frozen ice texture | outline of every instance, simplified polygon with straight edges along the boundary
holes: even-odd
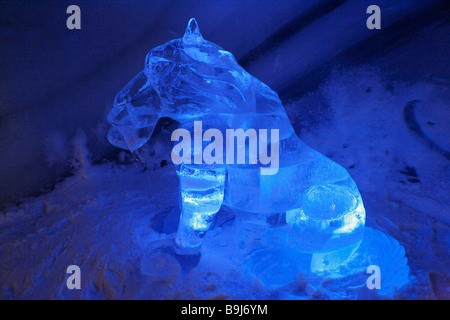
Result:
[[[182,212],[176,240],[177,245],[183,248],[191,249],[195,252],[201,245],[203,237],[210,226],[214,217],[222,205],[224,196],[225,177],[226,173],[225,168],[211,169],[201,169],[189,167],[182,164],[177,172],[180,180],[180,186],[182,206]]]
[[[226,129],[278,129],[280,139],[279,172],[274,175],[261,175],[260,164],[222,165],[226,173],[201,170],[212,170],[204,165],[183,165],[177,168],[179,174],[183,211],[177,239],[188,246],[194,246],[196,236],[188,233],[204,232],[209,226],[211,218],[223,204],[233,209],[243,220],[262,225],[269,225],[274,216],[279,217],[278,221],[288,227],[288,245],[305,252],[326,253],[344,249],[351,253],[359,244],[362,238],[365,221],[365,211],[358,188],[344,168],[307,146],[297,137],[277,94],[266,85],[246,72],[237,62],[232,54],[202,37],[195,19],[190,19],[183,38],[173,40],[150,51],[146,57],[144,69],[118,93],[108,119],[112,126],[108,136],[111,143],[118,147],[135,151],[150,139],[156,123],[160,117],[169,117],[179,122],[180,127],[193,131],[193,122],[200,119],[203,123],[203,132],[209,128]]]

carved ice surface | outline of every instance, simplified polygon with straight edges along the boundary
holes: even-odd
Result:
[[[173,40],[150,51],[145,59],[145,68],[118,93],[108,119],[112,126],[108,136],[110,142],[114,145],[134,152],[150,139],[156,123],[160,117],[169,117],[179,122],[179,126],[192,131],[194,121],[203,121],[203,131],[215,127],[223,132],[227,129],[279,129],[279,171],[274,175],[261,175],[260,164],[206,166],[202,165],[183,165],[176,167],[180,180],[182,213],[176,242],[182,247],[193,248],[201,245],[201,237],[209,227],[212,219],[223,203],[235,211],[241,220],[268,227],[276,216],[277,225],[284,225],[282,230],[288,234],[286,245],[301,251],[321,255],[343,249],[347,256],[357,248],[362,238],[365,221],[365,211],[359,191],[354,182],[344,168],[307,146],[296,136],[277,94],[266,85],[246,72],[236,61],[232,54],[203,38],[195,20],[191,18],[183,38]]]
[[[178,245],[184,248],[198,248],[201,244],[202,239],[205,233],[209,228],[215,215],[219,210],[222,205],[224,196],[225,170],[224,168],[212,170],[190,168],[182,164],[180,169],[177,172],[180,179],[181,198],[183,211],[176,240]]]

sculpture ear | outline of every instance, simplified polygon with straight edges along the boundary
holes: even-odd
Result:
[[[191,18],[188,23],[183,37],[182,40],[185,45],[194,45],[198,43],[203,41],[203,37],[200,32],[197,21],[196,22],[195,18]]]

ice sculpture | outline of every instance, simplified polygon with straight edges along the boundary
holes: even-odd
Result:
[[[236,61],[232,54],[203,38],[195,20],[190,19],[183,38],[173,40],[150,51],[146,57],[145,68],[118,93],[108,119],[112,126],[108,136],[110,142],[117,147],[128,149],[138,156],[137,149],[149,140],[158,118],[169,117],[177,121],[180,127],[192,132],[194,121],[202,120],[203,131],[214,127],[224,133],[226,129],[279,129],[279,171],[273,175],[260,175],[262,163],[228,164],[182,164],[176,167],[180,183],[182,209],[176,240],[177,245],[182,253],[196,253],[202,244],[202,238],[222,204],[234,210],[241,223],[250,223],[257,227],[283,226],[284,237],[278,239],[280,247],[292,247],[302,252],[313,253],[312,269],[322,270],[326,259],[335,259],[335,264],[326,262],[332,266],[345,260],[359,245],[363,236],[365,220],[365,211],[358,188],[344,168],[307,146],[296,136],[277,94],[266,85],[246,72]]]

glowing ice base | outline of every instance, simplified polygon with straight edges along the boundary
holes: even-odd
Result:
[[[284,240],[280,245],[301,252],[313,254],[312,270],[332,269],[354,253],[362,240],[365,221],[365,211],[358,188],[344,168],[305,145],[296,135],[285,112],[278,95],[266,85],[246,72],[237,62],[233,55],[203,38],[195,20],[190,19],[183,38],[173,40],[150,51],[146,57],[145,68],[117,94],[113,108],[108,115],[108,120],[112,125],[108,135],[109,141],[115,146],[129,150],[139,157],[137,149],[149,140],[158,118],[169,117],[178,122],[180,127],[193,132],[193,121],[203,121],[202,131],[215,127],[223,133],[227,129],[279,130],[279,171],[274,175],[261,175],[261,163],[234,165],[230,164],[213,166],[199,165],[183,165],[176,167],[180,182],[181,205],[182,209],[176,240],[177,253],[198,254],[206,231],[210,228],[212,220],[222,205],[229,207],[237,214],[239,221],[252,224],[270,238],[272,228],[282,227]]]
[[[281,247],[267,242],[251,249],[247,254],[246,263],[250,273],[267,286],[281,287],[304,280],[314,286],[323,286],[322,282],[324,278],[328,279],[327,283],[334,287],[336,298],[344,299],[355,298],[363,298],[360,296],[349,297],[347,291],[352,288],[358,288],[362,291],[368,292],[366,281],[370,275],[366,271],[371,264],[380,267],[381,273],[381,288],[374,291],[373,295],[386,296],[393,294],[401,287],[407,284],[410,280],[410,276],[404,249],[396,240],[380,231],[366,227],[363,239],[357,246],[351,246],[327,253],[308,253],[288,247]],[[337,279],[334,284],[330,279]]]

